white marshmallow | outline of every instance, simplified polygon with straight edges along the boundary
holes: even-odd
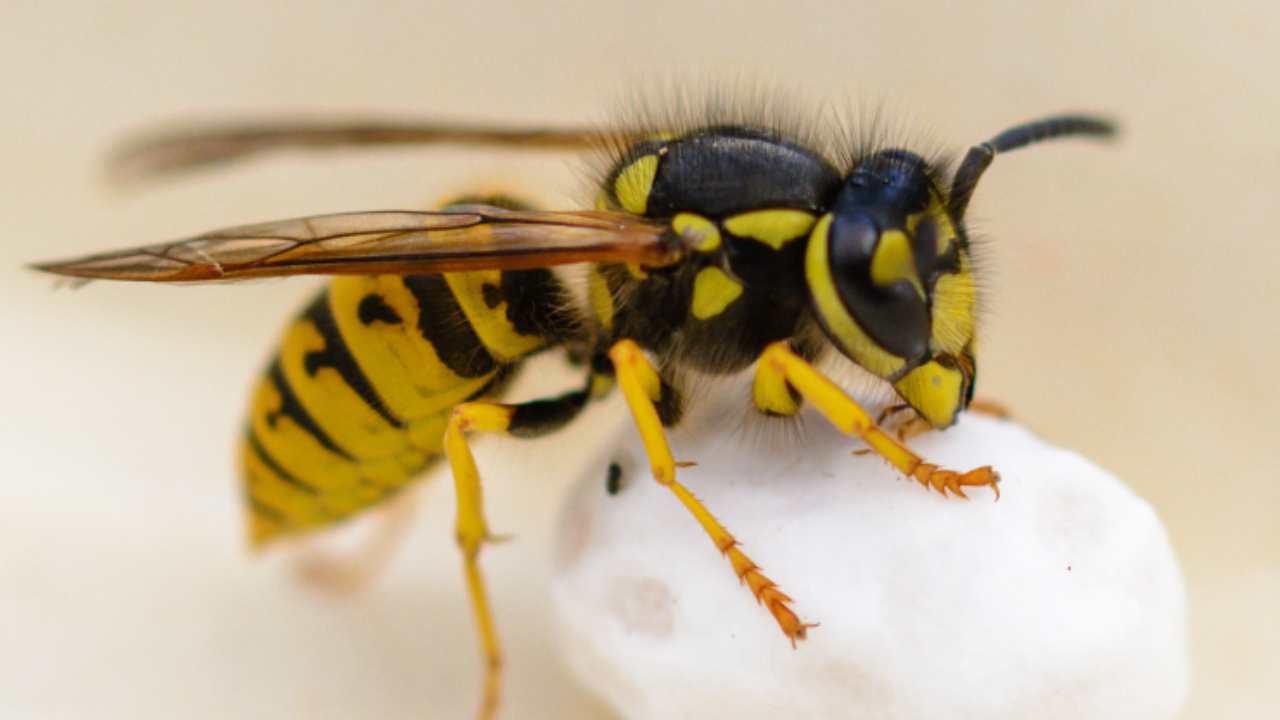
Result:
[[[992,463],[1004,478],[998,503],[989,488],[968,488],[971,501],[944,497],[898,475],[876,456],[850,456],[861,445],[806,412],[803,437],[792,443],[759,444],[707,429],[671,433],[675,458],[699,462],[679,476],[738,538],[743,548],[793,600],[801,620],[820,623],[795,650],[676,499],[652,480],[638,436],[631,429],[612,453],[602,456],[572,494],[560,527],[555,595],[569,661],[581,680],[627,718],[1072,718],[1170,718],[1187,694],[1188,663],[1183,583],[1164,529],[1150,506],[1105,471],[1076,454],[1050,446],[1015,423],[969,414],[954,428],[913,438],[909,444],[930,461],[957,471]],[[623,468],[623,489],[615,497],[605,494],[606,467],[613,459]],[[741,397],[725,397],[716,412],[732,428],[741,418]]]

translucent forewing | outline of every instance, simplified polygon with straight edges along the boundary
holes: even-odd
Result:
[[[204,282],[305,274],[419,274],[501,268],[520,269],[583,262],[623,262],[657,268],[679,262],[685,243],[661,226],[629,214],[606,212],[523,212],[485,206],[462,206],[447,212],[380,211],[313,216],[223,229],[183,240],[34,265],[38,270],[80,278],[160,282]]]

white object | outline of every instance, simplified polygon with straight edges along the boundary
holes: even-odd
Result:
[[[637,434],[631,428],[611,454],[603,455],[573,492],[561,522],[554,593],[570,662],[579,679],[628,719],[706,718],[1171,718],[1187,694],[1188,664],[1183,583],[1165,532],[1151,507],[1108,473],[1074,453],[1051,447],[1015,423],[969,414],[956,427],[915,437],[908,444],[930,461],[957,471],[992,463],[1003,477],[999,502],[987,488],[966,488],[972,500],[943,497],[897,475],[878,457],[849,455],[861,444],[832,430],[817,415],[806,415],[803,437],[792,442],[751,443],[747,433],[677,431],[670,437],[676,459],[699,462],[679,475],[743,544],[743,548],[794,601],[793,607],[803,621],[820,623],[794,650],[679,502],[652,480]],[[716,413],[730,429],[738,426],[743,398],[726,396]],[[605,493],[608,462],[619,461],[624,485],[616,496]]]

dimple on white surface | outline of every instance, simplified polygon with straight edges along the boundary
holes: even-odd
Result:
[[[1188,673],[1184,589],[1165,531],[1150,506],[1112,476],[1074,453],[1052,447],[1016,424],[968,414],[954,429],[917,436],[910,444],[929,460],[957,470],[993,463],[1003,476],[999,503],[988,489],[972,489],[970,501],[942,497],[902,478],[876,457],[849,455],[859,445],[810,416],[802,439],[793,444],[753,445],[741,438],[710,432],[674,432],[675,457],[700,463],[680,473],[683,480],[740,539],[746,552],[795,600],[793,607],[804,621],[821,623],[795,651],[675,498],[651,480],[638,439],[631,433],[583,477],[565,510],[560,529],[555,600],[565,631],[565,651],[578,678],[627,718],[1170,718],[1185,701]],[[607,496],[604,479],[610,460],[624,467],[623,491]]]

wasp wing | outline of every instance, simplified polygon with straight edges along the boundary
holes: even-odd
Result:
[[[483,145],[555,150],[578,149],[621,141],[638,133],[621,130],[613,131],[592,128],[495,126],[472,123],[378,120],[316,121],[290,120],[195,125],[145,133],[125,142],[109,158],[108,170],[112,177],[125,180],[157,176],[234,161],[272,150],[287,149],[319,149],[358,146],[429,144]]]
[[[183,240],[34,265],[34,269],[79,278],[163,282],[204,282],[305,274],[420,274],[487,269],[523,269],[581,262],[628,262],[651,268],[675,264],[684,254],[685,242],[665,227],[630,214],[611,212],[530,212],[475,205],[459,206],[444,212],[381,211],[313,216],[224,229]]]

